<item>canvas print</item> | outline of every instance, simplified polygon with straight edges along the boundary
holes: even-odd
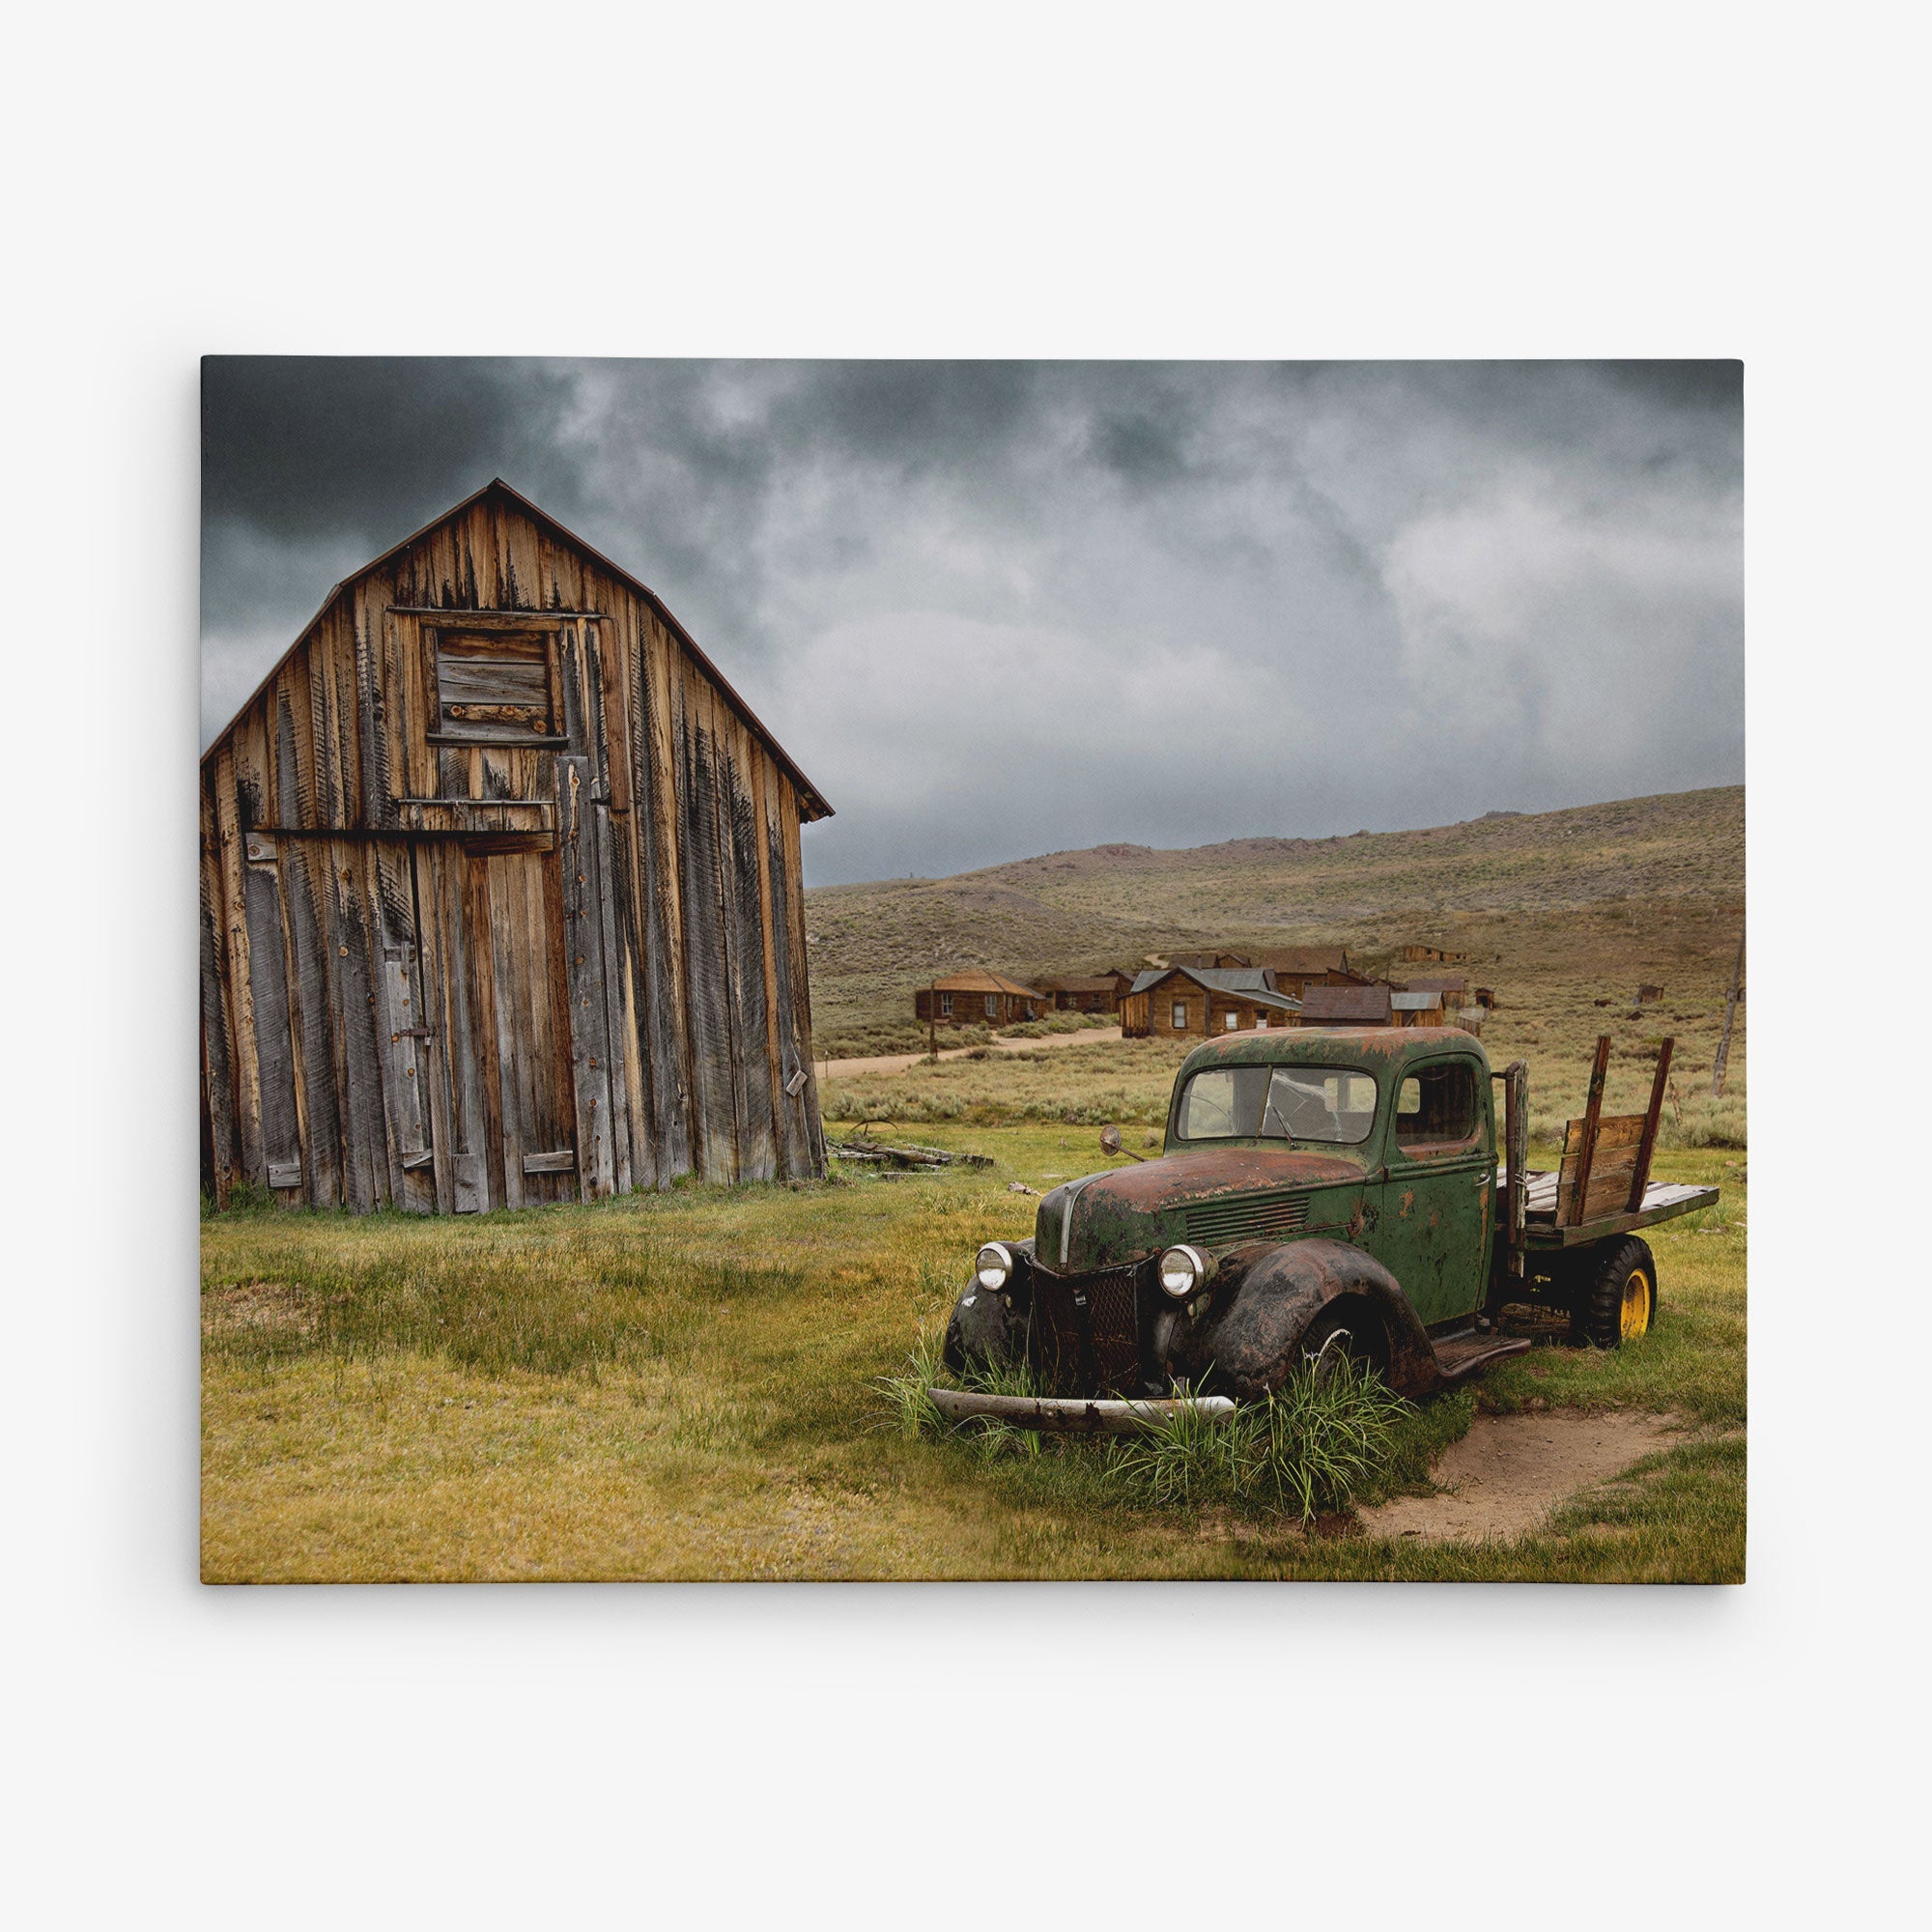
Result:
[[[203,748],[200,765],[202,1575],[208,1582],[1129,1578],[1723,1582],[1745,1577],[1747,1264],[1742,368],[1735,362],[1266,363],[612,361],[218,356],[203,363]]]

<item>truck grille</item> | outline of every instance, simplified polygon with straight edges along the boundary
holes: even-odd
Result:
[[[1252,1195],[1196,1205],[1184,1210],[1183,1222],[1188,1241],[1205,1245],[1221,1245],[1298,1232],[1305,1223],[1309,1197],[1304,1191],[1291,1194]]]
[[[1141,1385],[1135,1271],[1129,1267],[1082,1276],[1056,1277],[1037,1268],[1034,1275],[1034,1337],[1038,1363],[1053,1394],[1094,1395],[1115,1391],[1138,1395]]]

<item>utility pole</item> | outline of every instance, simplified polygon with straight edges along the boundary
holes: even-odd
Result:
[[[1741,933],[1740,944],[1726,1004],[1722,1032],[1713,1066],[1712,1093],[1714,1098],[1721,1097],[1736,1006],[1740,1001],[1745,953],[1745,935]]]
[[[939,995],[938,991],[939,966],[944,957],[943,952],[934,952],[932,982],[928,995],[928,1010],[929,1036],[928,1058],[936,1063],[938,1059],[936,1024]]]

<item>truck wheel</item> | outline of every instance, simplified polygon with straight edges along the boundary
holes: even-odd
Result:
[[[1583,1280],[1572,1316],[1579,1338],[1602,1350],[1613,1350],[1646,1335],[1654,1320],[1657,1306],[1656,1268],[1651,1250],[1641,1238],[1630,1237],[1608,1248]]]
[[[1332,1361],[1338,1355],[1345,1355],[1357,1369],[1373,1369],[1386,1378],[1388,1366],[1386,1342],[1378,1319],[1361,1302],[1346,1300],[1330,1303],[1313,1320],[1295,1347],[1296,1366],[1313,1359],[1319,1366]]]

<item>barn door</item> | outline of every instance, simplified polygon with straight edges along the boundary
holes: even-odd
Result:
[[[439,1112],[434,1134],[439,1198],[457,1213],[578,1198],[578,1156],[558,858],[554,851],[438,843],[419,850],[418,878],[425,930],[424,982],[440,1066],[432,1096]]]

